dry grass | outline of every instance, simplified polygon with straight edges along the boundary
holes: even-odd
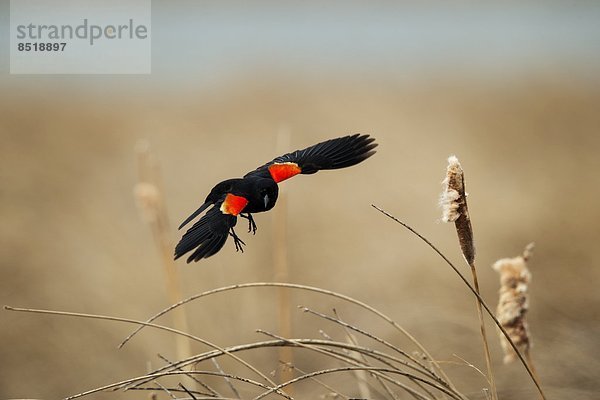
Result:
[[[222,348],[193,335],[153,323],[155,319],[188,303],[223,292],[248,288],[278,287],[313,292],[353,304],[364,311],[374,313],[384,322],[390,324],[405,336],[406,331],[386,315],[368,305],[350,297],[331,291],[302,285],[279,283],[250,283],[216,289],[189,298],[162,311],[145,322],[116,317],[44,310],[4,307],[8,310],[107,320],[139,324],[139,328],[150,327],[167,331],[208,345],[214,349],[176,362],[168,361],[164,366],[142,376],[123,380],[67,397],[73,399],[105,391],[124,390],[148,390],[161,391],[170,395],[183,392],[208,398],[226,398],[220,392],[225,390],[231,381],[235,381],[235,391],[247,398],[260,399],[271,394],[290,399],[286,391],[288,386],[307,380],[320,387],[324,387],[345,399],[354,397],[341,392],[351,393],[352,389],[343,386],[337,390],[315,378],[327,375],[359,371],[367,371],[374,380],[366,382],[381,396],[384,389],[393,399],[398,397],[395,393],[404,392],[417,399],[433,399],[442,394],[454,399],[467,398],[455,389],[451,383],[436,372],[440,370],[435,360],[429,358],[424,354],[401,348],[367,331],[341,320],[337,314],[327,315],[302,306],[302,311],[362,336],[368,346],[333,339],[329,336],[325,340],[308,338],[297,339],[287,338],[261,330],[257,331],[274,339]],[[275,347],[293,347],[322,355],[341,363],[340,367],[326,368],[306,373],[277,385],[265,374],[241,359],[236,353]],[[243,367],[241,372],[212,371],[203,362],[229,356]],[[178,381],[182,376],[191,377],[204,388],[208,387],[211,393],[192,391],[182,386]],[[215,376],[223,378],[220,386],[208,385],[201,380],[207,376]],[[174,383],[158,383],[161,378],[177,377]],[[195,365],[192,371],[183,370],[190,365]],[[260,390],[254,394],[250,387]],[[420,349],[421,345],[415,341],[416,346]],[[379,345],[383,350],[374,349]],[[246,385],[240,386],[240,381]]]
[[[168,304],[160,262],[146,226],[140,223],[130,193],[136,179],[130,153],[140,131],[152,141],[162,162],[170,220],[182,219],[215,181],[240,174],[273,157],[274,137],[282,120],[293,128],[292,149],[332,136],[359,130],[374,134],[382,145],[376,157],[350,173],[302,178],[288,185],[288,254],[290,281],[350,294],[384,311],[422,341],[424,346],[442,361],[453,360],[453,352],[484,371],[469,295],[426,250],[398,237],[398,227],[375,218],[366,206],[373,201],[417,224],[447,255],[455,254],[455,238],[433,224],[436,214],[434,200],[440,161],[450,150],[469,158],[469,189],[478,196],[469,205],[477,218],[478,262],[489,265],[535,238],[540,249],[535,262],[545,266],[529,296],[534,307],[528,318],[535,337],[537,366],[549,398],[588,399],[598,388],[597,312],[600,302],[596,291],[598,256],[592,249],[598,239],[596,197],[597,159],[600,93],[594,87],[554,81],[515,82],[500,89],[441,81],[420,87],[368,84],[286,87],[285,93],[274,86],[241,81],[227,89],[163,103],[150,93],[134,98],[97,93],[94,97],[75,91],[51,104],[45,98],[58,98],[51,87],[40,89],[45,99],[16,96],[0,108],[2,141],[2,245],[3,258],[2,303],[123,316],[139,321]],[[147,332],[118,353],[113,348],[128,331],[119,325],[2,313],[2,358],[6,363],[0,378],[0,397],[59,398],[127,376],[144,375],[144,362],[159,353],[172,362],[177,360],[172,335]],[[277,331],[277,291],[257,293],[247,290],[189,305],[190,331],[221,346],[255,342],[254,328]],[[242,257],[229,250],[199,266],[179,266],[185,295],[241,282],[271,280],[271,215],[258,217],[259,231]],[[350,311],[334,301],[290,294],[290,302],[325,312],[335,308],[353,325],[406,349],[411,347],[387,325],[377,324],[366,314]],[[510,366],[494,365],[500,399],[534,398],[535,389],[517,364]],[[471,368],[443,365],[452,381],[471,398],[483,397],[479,389],[486,384]],[[322,327],[340,343],[347,343],[346,333],[331,333],[321,319],[309,320],[291,311],[295,338],[309,338]],[[265,373],[279,368],[275,350],[270,357],[249,353],[245,357]],[[294,363],[295,371],[315,371],[320,361],[301,350]],[[498,277],[489,269],[479,273],[482,293],[495,293]],[[330,194],[350,194],[342,204],[323,201]],[[493,360],[501,360],[500,344],[490,343]],[[191,349],[195,355],[207,351],[195,342]],[[350,371],[345,375],[355,388],[355,374]],[[364,182],[363,190],[354,191],[355,182]],[[569,210],[568,217],[555,214],[557,210]],[[89,373],[89,360],[94,360],[94,374]],[[223,165],[223,148],[230,156]],[[232,365],[223,360],[224,371]]]
[[[173,399],[185,399],[179,395],[186,394],[192,399],[202,398],[223,399],[227,398],[222,391],[228,388],[239,399],[245,398],[257,400],[273,395],[291,400],[296,387],[306,381],[326,390],[321,397],[332,396],[347,399],[355,398],[346,385],[336,389],[337,383],[325,383],[322,376],[352,373],[360,398],[371,398],[371,391],[377,393],[376,397],[395,400],[404,394],[420,400],[433,400],[447,396],[453,399],[464,400],[469,398],[457,389],[439,363],[423,345],[403,327],[382,312],[361,301],[329,290],[291,283],[262,283],[241,284],[215,289],[178,301],[143,322],[125,318],[89,314],[20,308],[5,306],[5,310],[96,319],[131,323],[139,325],[118,347],[123,347],[146,326],[174,333],[180,357],[175,362],[158,355],[165,365],[144,375],[124,380],[69,396],[67,400],[88,396],[107,391],[151,391],[154,398],[159,391]],[[279,323],[279,329],[289,331],[285,337],[258,328],[257,332],[270,337],[272,341],[263,341],[223,348],[187,331],[183,305],[220,293],[247,288],[263,288],[274,287],[279,289],[279,316],[286,324]],[[483,305],[503,334],[505,352],[509,346],[514,350],[513,357],[520,358],[538,389],[541,397],[545,398],[538,381],[521,354],[522,349],[529,356],[529,335],[524,346],[522,328],[515,337],[515,319],[520,327],[524,327],[523,312],[516,318],[506,321],[507,301],[501,303],[499,317],[502,322],[495,318],[481,296],[474,271],[474,251],[472,230],[468,216],[462,171],[457,160],[452,158],[445,183],[444,197],[452,199],[445,206],[444,220],[459,221],[466,216],[467,225],[457,222],[457,230],[463,254],[472,267],[474,286],[470,285],[454,265],[428,240],[412,228],[378,207],[373,207],[413,232],[443,258],[458,275],[477,299],[488,372],[486,379],[491,388],[482,388],[487,397],[497,398],[482,314]],[[391,325],[411,343],[414,349],[405,349],[365,329],[342,320],[334,308],[332,316],[300,305],[304,312],[342,327],[347,340],[336,340],[326,334],[326,340],[310,338],[290,338],[289,313],[289,296],[280,296],[283,289],[294,289],[316,293],[347,302],[375,315]],[[301,349],[324,356],[341,364],[337,367],[322,367],[309,373],[295,367],[291,353],[279,351],[279,361],[287,372],[279,374],[279,385],[267,375],[235,353],[268,348]],[[146,148],[141,155],[141,178],[135,189],[136,197],[143,216],[154,229],[158,250],[165,250],[161,237],[167,230],[165,207],[156,177],[149,180],[147,170],[150,154]],[[527,249],[521,258],[510,260],[501,260],[494,265],[503,275],[502,284],[514,291],[514,265],[522,266],[518,272],[519,277],[528,276],[522,268],[530,253]],[[196,355],[181,354],[183,349],[189,352],[188,340],[194,340],[213,349]],[[168,313],[173,313],[175,328],[158,325],[153,321]],[[220,365],[219,357],[230,357],[239,367],[227,372]],[[279,243],[274,264],[285,263],[284,243]],[[179,295],[173,273],[166,275],[171,295]],[[203,381],[208,377],[222,378],[217,387]],[[369,341],[368,346],[361,345],[353,334],[357,334]],[[374,344],[382,346],[384,350],[372,350]],[[464,360],[467,365],[482,373],[476,366]],[[206,368],[209,360],[217,371]],[[284,226],[275,231],[284,236]],[[276,273],[286,269],[280,265]],[[446,210],[453,210],[451,219]],[[465,237],[470,239],[470,243],[463,243]],[[519,302],[522,311],[525,302]],[[293,372],[301,372],[296,378]]]

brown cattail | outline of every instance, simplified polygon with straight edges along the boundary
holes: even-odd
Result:
[[[475,259],[475,250],[472,227],[469,215],[465,190],[463,170],[456,156],[450,156],[448,159],[448,164],[446,176],[443,182],[443,191],[440,197],[440,204],[443,211],[442,220],[445,222],[454,222],[457,232],[462,253],[469,266],[473,264]]]
[[[493,264],[492,268],[500,274],[500,281],[501,287],[499,291],[499,303],[497,309],[497,319],[509,335],[511,339],[520,351],[527,355],[531,345],[529,331],[526,319],[526,314],[529,308],[528,299],[528,285],[531,280],[531,274],[527,267],[527,261],[531,256],[534,245],[532,242],[524,250],[523,255],[513,258],[500,259]],[[508,363],[514,361],[517,357],[514,351],[504,335],[500,334],[500,341],[505,354],[504,363]]]
[[[468,209],[463,170],[456,156],[453,155],[448,158],[448,165],[445,178],[443,181],[443,191],[440,197],[440,204],[443,210],[442,220],[445,222],[454,222],[457,233],[462,254],[471,269],[474,289],[479,296],[480,292],[475,264],[475,249],[473,231]],[[492,363],[483,316],[481,300],[477,298],[477,310],[484,350],[487,370],[487,377],[490,383],[491,395],[492,400],[498,399],[494,375],[492,369]]]

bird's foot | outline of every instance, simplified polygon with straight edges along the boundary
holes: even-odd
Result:
[[[236,252],[241,251],[242,253],[244,252],[243,248],[246,244],[238,237],[233,228],[230,228],[230,232],[228,233],[233,237],[235,248],[236,246]]]
[[[249,213],[245,215],[241,214],[240,215],[240,216],[246,219],[248,219],[248,233],[252,232],[254,236],[257,230],[257,226],[251,214]]]

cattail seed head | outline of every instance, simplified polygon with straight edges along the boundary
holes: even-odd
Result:
[[[445,179],[443,181],[443,190],[440,199],[440,205],[443,211],[442,220],[445,222],[454,222],[457,232],[462,253],[469,266],[473,264],[475,259],[475,248],[473,236],[473,232],[468,210],[464,181],[464,176],[462,168],[456,156],[453,155],[448,158],[448,165]]]
[[[144,221],[151,223],[152,222],[156,222],[160,205],[160,194],[158,188],[153,184],[145,182],[140,182],[134,186],[134,196],[139,210]]]
[[[531,257],[534,244],[532,243],[525,248],[523,255],[513,258],[500,259],[493,264],[492,268],[500,274],[500,280],[499,301],[497,309],[497,319],[509,335],[511,339],[520,351],[527,353],[531,345],[528,325],[526,319],[526,314],[529,308],[528,293],[528,286],[531,280],[531,274],[527,266],[527,260]],[[504,363],[508,363],[515,360],[517,357],[504,335],[500,334],[500,341],[505,354]]]

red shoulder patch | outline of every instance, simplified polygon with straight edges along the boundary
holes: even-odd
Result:
[[[241,196],[237,196],[230,193],[228,193],[220,208],[220,211],[224,214],[228,214],[236,216],[245,208],[249,201],[245,198]]]
[[[278,183],[282,181],[292,177],[300,173],[301,173],[301,168],[296,163],[290,162],[284,163],[275,163],[269,166],[268,169],[274,181]]]

